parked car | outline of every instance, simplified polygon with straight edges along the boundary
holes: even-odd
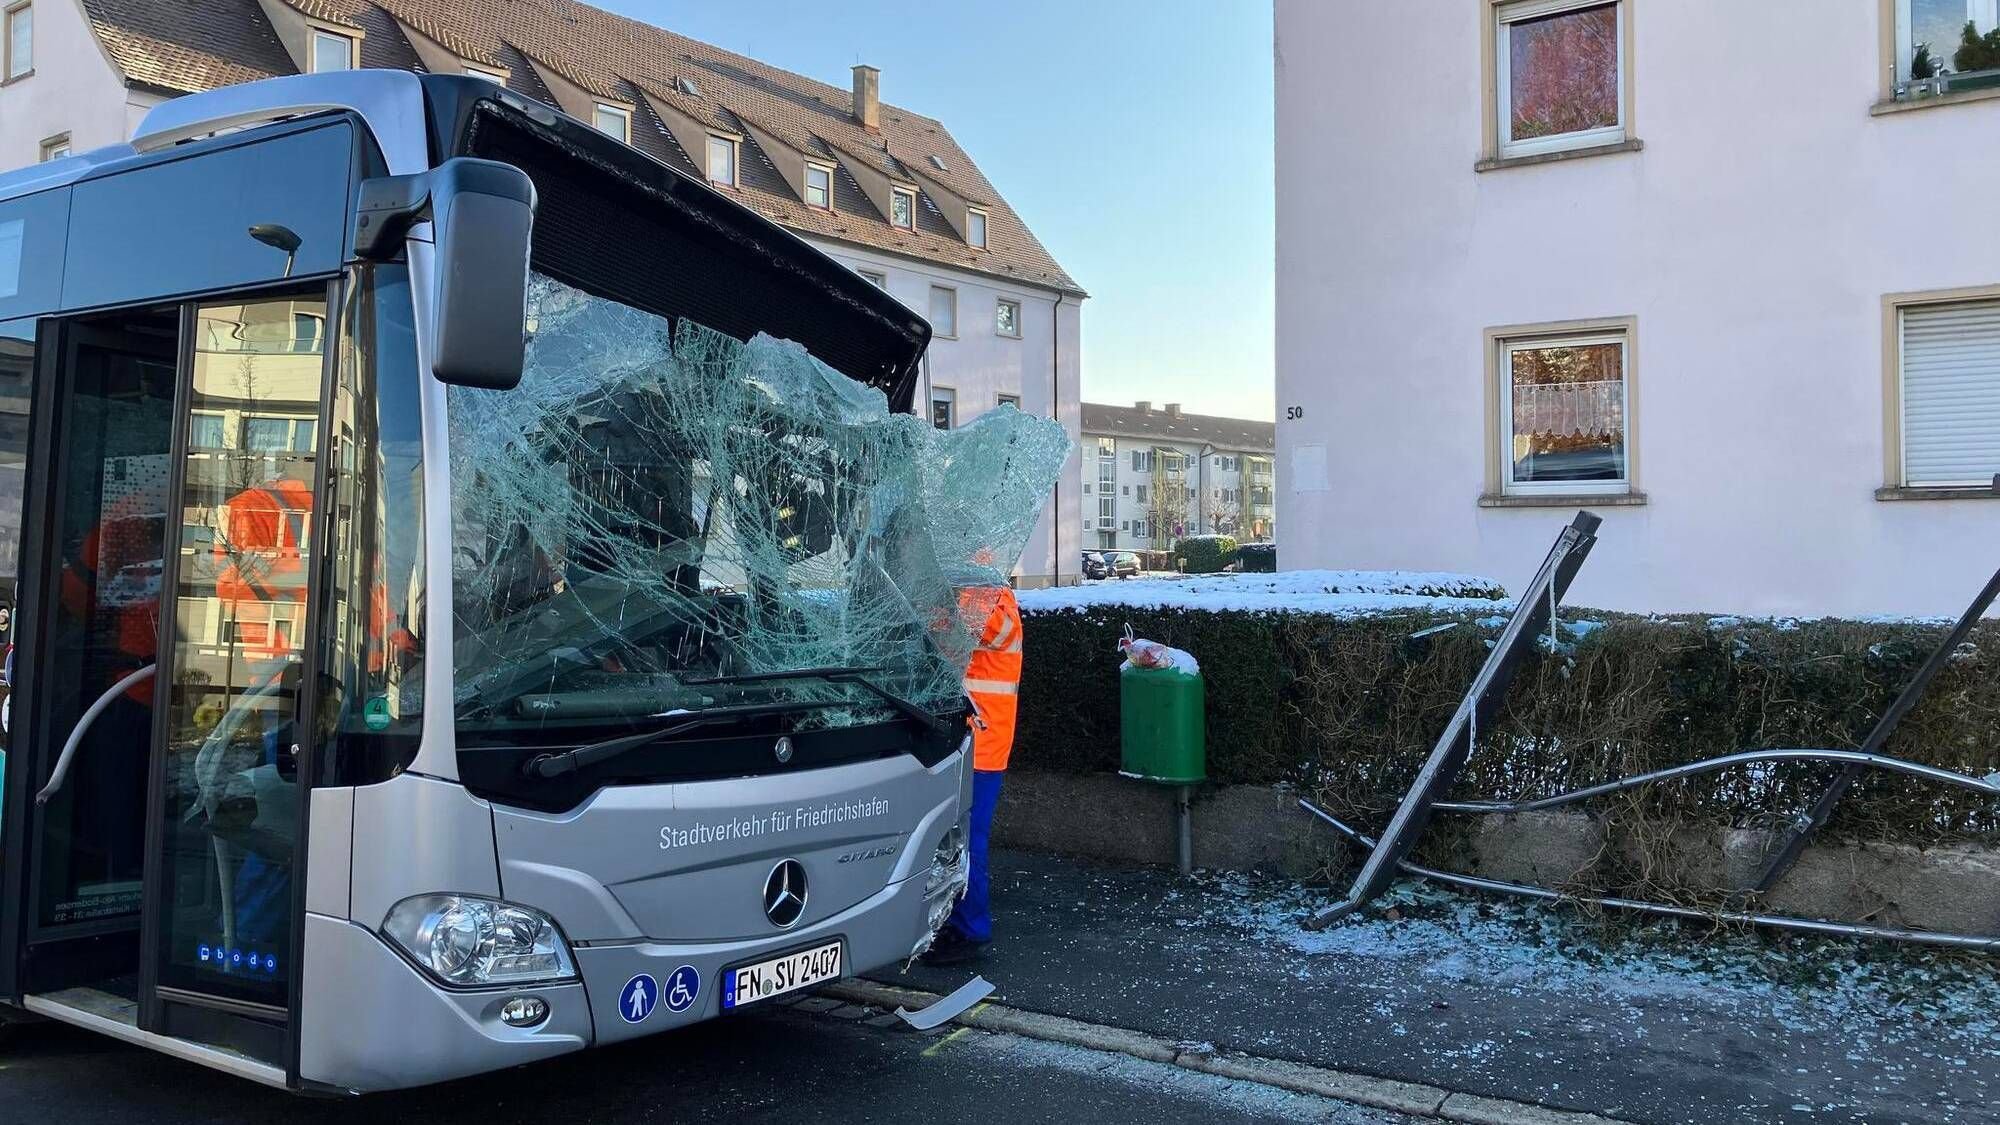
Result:
[[[1137,577],[1144,571],[1140,557],[1136,553],[1127,551],[1107,551],[1100,554],[1100,563],[1103,572],[1093,577],[1112,578],[1124,578]]]

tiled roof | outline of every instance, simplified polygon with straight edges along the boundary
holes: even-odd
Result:
[[[987,248],[969,247],[926,196],[913,231],[893,228],[842,168],[835,185],[835,210],[811,209],[746,136],[738,192],[745,204],[801,234],[846,242],[1022,283],[1082,293],[940,122],[884,102],[879,133],[869,133],[850,115],[851,92],[570,0],[280,0],[319,19],[363,28],[362,65],[411,69],[420,67],[398,21],[470,61],[505,67],[516,90],[554,103],[528,59],[589,92],[640,106],[633,123],[634,145],[689,172],[693,167],[645,103],[656,99],[704,124],[747,134],[746,124],[785,146],[819,157],[864,162],[922,186],[932,184],[988,211]],[[164,3],[159,0],[82,0],[105,47],[132,83],[169,91],[194,91],[296,71],[256,0],[202,0],[198,3]],[[691,80],[700,96],[681,93],[675,79]]]
[[[1170,413],[1160,404],[1150,404],[1148,409],[1088,403],[1081,404],[1081,434],[1137,438],[1199,445],[1205,443],[1225,452],[1268,453],[1275,450],[1275,426],[1274,422],[1185,413]]]
[[[84,8],[105,48],[130,83],[171,92],[200,90],[293,72],[291,61],[255,0],[204,0],[200,4],[160,3],[155,0],[83,0]]]

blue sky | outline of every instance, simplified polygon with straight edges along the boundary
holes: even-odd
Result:
[[[1189,410],[1270,419],[1273,407],[1273,264],[1271,4],[1266,0],[1018,0],[1002,4],[873,0],[809,3],[798,0],[593,0],[602,6],[842,87],[854,63],[881,67],[883,100],[941,119],[1066,269],[1093,295],[1084,312],[1084,396],[1092,402],[1181,401]]]

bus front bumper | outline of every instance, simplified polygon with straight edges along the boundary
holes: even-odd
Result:
[[[927,946],[939,895],[926,896],[926,876],[920,871],[840,913],[780,935],[752,940],[694,944],[645,941],[578,945],[572,951],[582,981],[495,990],[447,990],[435,984],[377,934],[348,920],[307,914],[307,995],[302,998],[301,1078],[316,1086],[359,1093],[413,1087],[529,1063],[569,1052],[689,1025],[722,1014],[723,973],[731,968],[837,941],[841,944],[840,975],[848,976],[902,963]],[[685,984],[697,982],[670,1002],[656,993],[639,1020],[629,1019],[623,1002],[635,977],[648,976],[657,990],[676,978]],[[510,1027],[499,1018],[503,1004],[516,997],[537,997],[548,1005],[548,1017],[533,1028]]]
[[[931,907],[938,900],[925,898],[925,875],[920,871],[842,912],[791,931],[751,940],[693,944],[642,941],[581,946],[573,950],[593,1012],[597,1044],[608,1043],[645,1035],[726,1014],[723,1005],[725,971],[838,941],[841,946],[840,975],[851,976],[903,963],[929,944]],[[634,979],[646,975],[664,991],[679,972],[683,984],[689,979],[684,967],[699,981],[691,996],[663,997],[635,1021],[629,1018],[628,989]],[[769,1000],[740,1006],[737,1011],[773,1006]]]

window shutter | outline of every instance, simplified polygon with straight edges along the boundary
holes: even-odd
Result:
[[[1987,485],[2000,470],[2000,300],[1980,303],[1904,309],[1901,314],[1904,484],[1911,486]]]

